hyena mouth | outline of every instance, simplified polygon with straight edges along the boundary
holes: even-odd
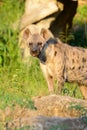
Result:
[[[39,53],[38,51],[30,51],[30,54],[34,57],[38,57]]]

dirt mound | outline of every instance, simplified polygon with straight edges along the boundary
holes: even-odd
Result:
[[[20,128],[28,126],[28,130],[30,125],[31,127],[33,124],[37,127],[39,127],[35,125],[39,123],[45,130],[46,124],[46,123],[50,124],[46,129],[46,130],[50,130],[50,127],[52,127],[54,123],[55,125],[53,126],[60,125],[65,124],[65,126],[67,122],[68,123],[67,126],[70,122],[71,126],[69,124],[69,130],[80,130],[75,128],[77,127],[73,127],[76,129],[70,129],[72,128],[74,123],[74,126],[78,126],[77,123],[77,122],[81,125],[82,129],[84,125],[85,127],[87,122],[87,117],[79,118],[78,117],[83,115],[86,116],[87,114],[87,102],[86,100],[82,100],[73,98],[66,96],[55,95],[51,95],[49,96],[39,98],[35,98],[34,100],[35,108],[37,109],[31,110],[27,108],[21,108],[20,106],[16,105],[13,109],[8,107],[4,110],[0,110],[0,121],[4,126],[6,130],[9,129],[13,129]],[[86,122],[83,120],[84,118],[86,121]],[[78,118],[73,118],[73,117],[77,117]],[[37,129],[40,130],[42,129]],[[45,127],[44,125],[45,123]],[[60,117],[62,118],[59,118]],[[67,118],[64,118],[65,117]]]

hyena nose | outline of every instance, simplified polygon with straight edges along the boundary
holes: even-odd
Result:
[[[32,51],[33,52],[37,52],[37,48],[33,48]]]
[[[34,50],[32,50],[33,53],[37,51],[35,48]]]

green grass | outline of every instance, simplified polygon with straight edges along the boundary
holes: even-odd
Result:
[[[0,107],[3,108],[9,105],[12,106],[16,105],[17,103],[22,106],[25,105],[25,106],[29,106],[29,101],[31,100],[32,96],[38,96],[45,95],[47,90],[46,83],[44,79],[38,63],[37,60],[33,61],[32,60],[31,66],[27,65],[29,66],[21,64],[11,68],[9,67],[3,67],[5,68],[1,69],[0,78],[1,79],[0,82],[0,88],[2,91],[0,93],[0,98],[1,100]],[[4,78],[3,76],[4,74]]]
[[[76,23],[83,24],[83,22],[87,22],[87,5],[83,5],[83,6],[80,5],[77,10],[77,13],[74,19],[75,24]]]
[[[74,18],[73,29],[72,33],[74,38],[74,40],[73,38],[70,42],[71,45],[83,47],[87,48],[87,5],[80,5],[77,10],[77,13]]]
[[[14,2],[9,0],[3,0],[2,6],[1,4],[0,7],[0,18],[3,18],[1,19],[0,20],[0,107],[1,109],[5,109],[8,106],[13,107],[17,104],[27,107],[31,108],[35,107],[33,106],[32,97],[39,96],[47,95],[49,94],[46,81],[45,80],[41,71],[38,60],[31,57],[31,58],[28,64],[23,64],[21,60],[20,53],[18,46],[18,36],[19,34],[18,29],[14,30],[14,28],[13,28],[17,20],[18,21],[19,20],[23,13],[24,9],[24,4],[23,0],[14,0]],[[82,98],[81,94],[77,86],[72,84],[68,84],[66,83],[62,94],[64,95],[68,95],[73,96],[78,98]],[[82,17],[83,19],[87,16],[86,10],[87,12],[87,6],[82,6],[84,7],[78,8],[79,17],[75,17],[75,19],[74,23],[78,22],[80,26],[81,23]],[[78,43],[80,47],[81,45],[82,38],[80,35],[80,41],[79,38],[79,32],[76,32],[76,38],[74,42],[73,40],[73,44],[76,43]],[[85,47],[87,47],[87,44],[85,44]]]

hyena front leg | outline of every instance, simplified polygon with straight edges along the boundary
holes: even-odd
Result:
[[[39,65],[41,65],[41,69],[42,69],[44,75],[47,82],[48,87],[50,94],[53,94],[54,92],[54,77],[50,75],[49,74],[46,66],[42,64]]]
[[[59,76],[57,80],[58,84],[57,94],[61,94],[62,92],[62,91],[64,84],[64,80],[62,76],[60,78]]]
[[[65,74],[63,73],[65,73],[64,69],[65,71],[64,65],[64,61],[61,61],[60,59],[60,64],[57,65],[59,65],[57,71],[57,79],[58,85],[57,94],[61,94],[62,92],[62,91],[65,81],[66,76],[64,76]]]
[[[87,86],[80,86],[80,87],[81,92],[83,96],[87,101]]]
[[[46,74],[46,78],[48,86],[48,87],[50,94],[53,94],[54,92],[54,80],[52,76],[48,74]]]

